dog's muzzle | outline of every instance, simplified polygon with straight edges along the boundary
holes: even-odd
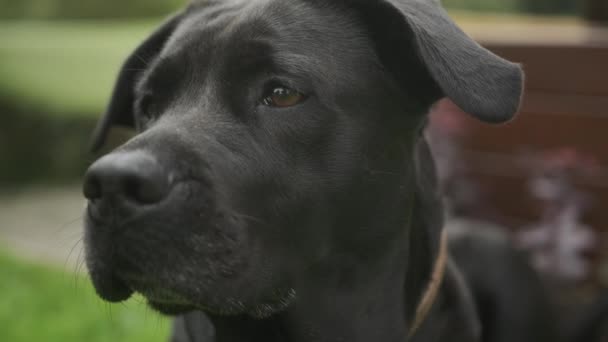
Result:
[[[139,150],[126,152],[115,152],[107,155],[95,162],[86,173],[83,188],[84,195],[89,201],[87,209],[88,229],[88,236],[94,236],[94,243],[88,248],[90,252],[87,256],[87,262],[91,276],[99,294],[104,298],[111,301],[120,301],[129,297],[133,291],[132,286],[127,286],[125,277],[116,273],[119,268],[128,275],[140,273],[137,267],[129,267],[123,260],[117,259],[116,249],[123,245],[128,244],[120,238],[128,227],[123,224],[135,218],[147,215],[155,210],[169,195],[173,186],[168,173],[151,154]]]

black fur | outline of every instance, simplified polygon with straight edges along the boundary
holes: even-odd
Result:
[[[132,125],[139,133],[111,154],[121,156],[144,155],[153,157],[170,179],[171,191],[159,203],[143,205],[105,200],[89,204],[85,234],[86,257],[90,275],[100,296],[111,301],[123,300],[135,291],[142,293],[153,308],[168,314],[186,314],[177,321],[176,341],[404,341],[417,303],[433,266],[442,227],[442,213],[431,156],[421,134],[430,106],[445,95],[480,119],[490,122],[506,121],[516,113],[523,79],[519,67],[496,57],[469,39],[450,21],[436,1],[217,0],[196,2],[169,20],[128,59],[121,72],[107,114],[98,127],[93,144],[95,150],[103,144],[111,125]],[[432,315],[444,325],[431,327],[439,341],[473,341],[480,330],[465,283],[452,265]],[[262,105],[265,91],[279,83],[305,94],[306,100],[287,109]]]

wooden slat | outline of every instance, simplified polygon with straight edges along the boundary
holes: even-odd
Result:
[[[556,46],[519,46],[515,45],[507,46],[494,45],[488,42],[488,48],[503,57],[516,62],[522,63],[526,72],[526,87],[528,91],[541,91],[585,95],[608,96],[608,47],[578,47]]]
[[[578,118],[585,117],[588,119],[597,119],[598,124],[608,125],[608,96],[583,95],[563,93],[550,93],[539,91],[530,90],[525,92],[522,102],[520,113],[531,113],[553,115],[570,115]],[[461,116],[465,115],[461,110],[448,101],[441,101],[441,110],[454,112]]]
[[[608,28],[594,29],[579,26],[576,32],[570,32],[562,27],[548,27],[544,35],[536,32],[527,36],[524,30],[506,23],[500,30],[488,31],[478,30],[478,37],[483,36],[482,43],[496,53],[510,60],[523,64],[526,74],[525,94],[520,115],[514,120],[506,124],[497,126],[480,123],[447,101],[438,106],[439,115],[456,115],[465,132],[460,137],[460,158],[466,163],[470,177],[481,184],[484,194],[482,205],[493,210],[498,221],[517,229],[523,223],[537,220],[542,210],[541,203],[531,195],[528,186],[534,167],[522,161],[522,156],[527,155],[532,158],[543,153],[564,148],[571,148],[596,159],[598,165],[592,175],[576,175],[573,181],[579,190],[590,195],[593,205],[584,216],[584,222],[600,230],[608,231],[608,211],[605,206],[608,201]]]
[[[573,115],[577,117],[590,116],[602,121],[597,121],[598,124],[608,125],[608,96],[598,96],[588,95],[547,93],[543,92],[528,91],[525,95],[521,112],[545,114],[566,115]]]
[[[523,153],[517,154],[483,153],[460,146],[460,154],[467,163],[467,168],[470,168],[481,174],[505,178],[510,178],[521,179],[528,178],[533,172],[534,166],[530,163],[537,163],[539,156],[546,150],[529,150]],[[579,175],[573,182],[583,187],[600,191],[605,191],[608,195],[608,168],[597,165],[594,170],[590,170],[585,176]]]
[[[584,16],[589,20],[597,22],[608,23],[608,2],[605,0],[585,0],[584,3],[585,4],[584,9]]]
[[[606,138],[608,123],[586,117],[537,115],[533,113],[522,113],[519,118],[507,124],[500,126],[489,126],[474,122],[469,123],[474,127],[464,141],[465,144],[474,146],[481,151],[508,153],[517,153],[531,148],[548,150],[568,147],[577,149],[594,156],[602,163],[608,164],[608,139]]]
[[[525,222],[533,222],[538,220],[542,211],[541,203],[530,195],[527,178],[519,178],[498,176],[481,172],[473,169],[470,174],[481,184],[484,191],[484,199],[488,205],[499,210],[503,217],[510,218],[503,223],[511,225],[511,228],[519,228],[515,225]],[[608,190],[599,190],[596,188],[581,186],[578,188],[591,196],[591,206],[585,213],[583,220],[597,230],[608,232],[608,212],[604,207],[608,200]]]
[[[608,165],[608,116],[580,115],[561,115],[542,110],[541,103],[532,103],[528,105],[529,109],[535,106],[540,112],[523,112],[515,119],[503,125],[491,125],[482,123],[461,111],[451,103],[445,102],[437,109],[442,112],[438,115],[457,115],[467,129],[467,133],[462,139],[462,144],[467,148],[482,152],[506,154],[517,154],[529,150],[548,150],[569,147],[578,149],[596,157],[600,163]]]
[[[478,42],[490,46],[494,45],[523,47],[536,46],[558,46],[571,47],[608,46],[608,26],[591,25],[572,19],[550,19],[546,17],[517,17],[505,18],[501,16],[488,18],[482,17],[466,20],[457,20],[462,28]]]
[[[579,101],[593,102],[596,98],[583,97],[576,95],[565,95],[564,99],[558,99],[555,94],[542,93],[527,98],[524,110],[536,109],[537,113],[523,113],[516,119],[504,125],[492,125],[484,124],[464,113],[449,101],[442,102],[433,115],[455,115],[465,131],[460,137],[460,159],[466,163],[469,176],[482,186],[485,206],[494,210],[495,217],[485,217],[515,228],[526,222],[537,220],[541,212],[538,200],[532,198],[527,184],[533,172],[532,167],[524,161],[523,157],[533,158],[538,153],[564,148],[575,148],[584,154],[594,156],[599,163],[595,173],[588,177],[579,177],[573,181],[580,190],[590,195],[595,206],[586,213],[585,222],[598,229],[608,230],[608,211],[602,209],[608,201],[608,116],[604,115],[600,108],[594,106],[582,106],[579,115],[575,104]],[[557,115],[546,110],[557,111]]]

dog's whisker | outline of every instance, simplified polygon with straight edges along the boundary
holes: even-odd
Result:
[[[80,249],[78,254],[76,266],[74,270],[76,275],[80,275],[83,267],[86,261],[83,255],[83,249]]]
[[[83,220],[85,216],[81,215],[61,225],[54,233],[57,234],[62,232],[68,228],[72,225]]]
[[[67,268],[68,263],[69,263],[73,253],[76,249],[82,242],[84,237],[82,236],[76,241],[75,241],[68,254],[65,258],[63,265],[63,269],[66,270]],[[81,254],[79,251],[79,255]]]
[[[114,318],[113,311],[113,306],[109,303],[105,303],[105,305],[106,311],[109,317],[111,323],[116,323]],[[120,303],[123,305],[124,305],[124,303]]]

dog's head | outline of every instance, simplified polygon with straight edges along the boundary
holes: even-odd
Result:
[[[100,296],[113,302],[125,299],[135,291],[142,293],[154,308],[169,313],[195,308],[218,314],[247,314],[263,317],[287,308],[307,279],[340,269],[341,265],[387,256],[404,235],[409,196],[414,191],[415,149],[429,108],[438,100],[447,96],[467,112],[487,122],[508,121],[518,109],[522,82],[521,68],[486,51],[458,29],[435,0],[224,0],[197,2],[167,21],[128,58],[121,71],[107,113],[98,126],[94,140],[95,150],[102,145],[112,124],[135,128],[137,136],[93,164],[87,173],[83,190],[89,200],[85,233],[86,261],[94,284]]]

